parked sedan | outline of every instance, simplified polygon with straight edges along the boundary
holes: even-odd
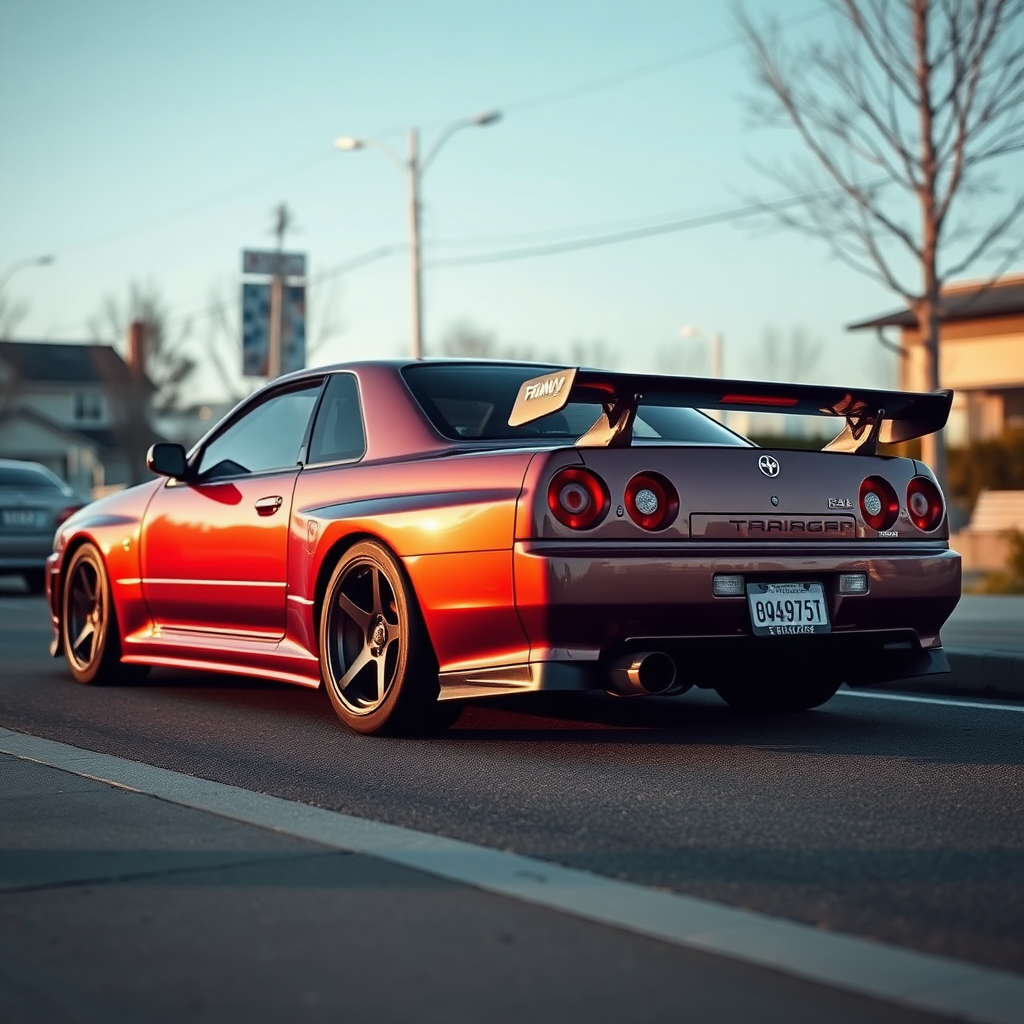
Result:
[[[75,679],[85,683],[130,678],[154,664],[237,672],[326,689],[340,720],[363,734],[434,729],[453,722],[464,699],[533,691],[606,689],[631,698],[708,686],[737,709],[801,710],[825,703],[843,681],[857,685],[948,670],[938,632],[960,598],[960,558],[949,547],[944,499],[929,469],[919,461],[879,454],[878,443],[911,439],[944,426],[952,393],[916,394],[820,386],[631,374],[515,363],[375,361],[302,371],[277,380],[242,403],[190,452],[166,442],[150,449],[149,466],[161,478],[92,504],[67,520],[56,536],[47,578],[57,654],[63,651]],[[822,452],[764,450],[723,426],[700,409],[811,413],[834,418],[841,432]]]
[[[35,462],[0,459],[0,575],[14,574],[22,576],[30,592],[39,594],[44,590],[46,559],[52,549],[55,530],[83,504],[66,483],[44,466]]]

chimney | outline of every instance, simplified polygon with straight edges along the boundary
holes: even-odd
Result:
[[[146,370],[145,359],[146,354],[145,349],[146,325],[141,321],[134,321],[129,324],[127,343],[127,357],[126,362],[134,376],[140,379],[144,378]]]

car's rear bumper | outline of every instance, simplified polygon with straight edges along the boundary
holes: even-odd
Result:
[[[941,652],[940,629],[957,604],[961,591],[961,558],[943,543],[878,545],[817,543],[764,545],[730,544],[570,544],[563,541],[518,542],[514,551],[516,603],[531,647],[531,662],[569,664],[601,662],[631,650],[665,650],[681,661],[680,672],[699,684],[730,669],[757,665],[773,669],[809,659],[854,685],[948,670]],[[831,633],[806,636],[754,637],[746,597],[714,597],[711,580],[718,574],[742,575],[747,582],[820,582],[828,605]],[[840,574],[863,572],[869,581],[867,594],[840,595]]]
[[[23,569],[41,569],[52,548],[52,533],[46,534],[27,535],[5,534],[0,540],[0,572],[15,571]]]

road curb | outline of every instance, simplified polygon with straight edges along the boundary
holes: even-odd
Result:
[[[984,696],[996,698],[1024,700],[1024,655],[964,649],[947,649],[946,653],[951,669],[950,673],[888,682],[871,688],[881,690],[955,696]]]

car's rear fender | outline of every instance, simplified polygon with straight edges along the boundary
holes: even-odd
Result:
[[[525,659],[528,648],[516,611],[512,583],[512,542],[517,502],[531,451],[453,455],[443,459],[304,470],[297,479],[289,554],[290,635],[314,650],[320,610],[329,574],[347,549],[359,539],[377,539],[403,562],[417,598],[442,670]],[[291,605],[306,606],[302,623],[296,622]]]

